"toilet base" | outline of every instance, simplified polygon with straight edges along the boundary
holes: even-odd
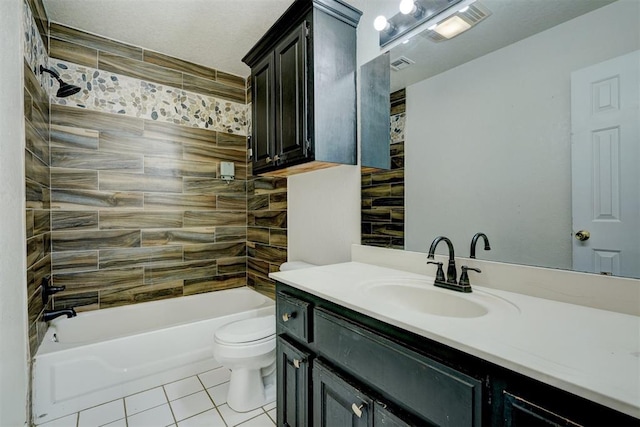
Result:
[[[265,377],[261,376],[261,369],[235,369],[231,371],[230,383],[227,398],[227,403],[230,408],[237,412],[247,412],[255,409],[272,402],[276,400],[276,395],[275,370]]]

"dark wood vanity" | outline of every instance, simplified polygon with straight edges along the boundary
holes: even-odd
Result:
[[[623,426],[640,425],[640,420],[447,346],[362,314],[288,285],[277,282],[277,300],[278,426],[452,426],[456,427],[477,426]]]

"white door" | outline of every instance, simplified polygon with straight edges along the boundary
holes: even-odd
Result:
[[[640,50],[572,73],[571,80],[572,160],[573,270],[640,278],[640,77]],[[577,239],[587,237],[581,230],[587,231],[589,235],[586,241]]]

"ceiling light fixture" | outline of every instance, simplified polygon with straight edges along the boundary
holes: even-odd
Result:
[[[471,1],[462,8],[453,13],[448,16],[440,17],[441,18],[437,24],[428,27],[429,33],[427,33],[428,37],[437,42],[451,39],[468,30],[492,14],[491,12],[478,1]]]

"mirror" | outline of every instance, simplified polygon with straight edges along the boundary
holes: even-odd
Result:
[[[405,202],[404,237],[406,250],[426,252],[432,240],[440,234],[452,239],[458,256],[468,256],[471,237],[477,232],[486,232],[491,242],[491,252],[478,245],[476,253],[479,259],[640,278],[640,174],[635,171],[640,163],[637,62],[633,56],[629,59],[631,81],[606,70],[614,79],[596,77],[603,62],[624,57],[640,48],[640,2],[633,0],[478,0],[491,14],[474,28],[449,40],[435,42],[424,32],[390,50],[391,62],[403,56],[414,63],[402,71],[391,71],[391,91],[406,87],[406,109],[404,142]],[[631,94],[630,124],[600,124],[589,130],[581,130],[580,118],[594,96],[603,110],[627,105]],[[590,138],[586,154],[576,148],[579,138]],[[591,231],[590,240],[579,241],[575,233],[582,229]],[[602,229],[598,226],[625,223],[626,231]],[[623,244],[607,242],[616,234],[627,241]],[[629,125],[635,133],[630,142],[621,140],[629,135]],[[625,159],[635,155],[632,163]]]

